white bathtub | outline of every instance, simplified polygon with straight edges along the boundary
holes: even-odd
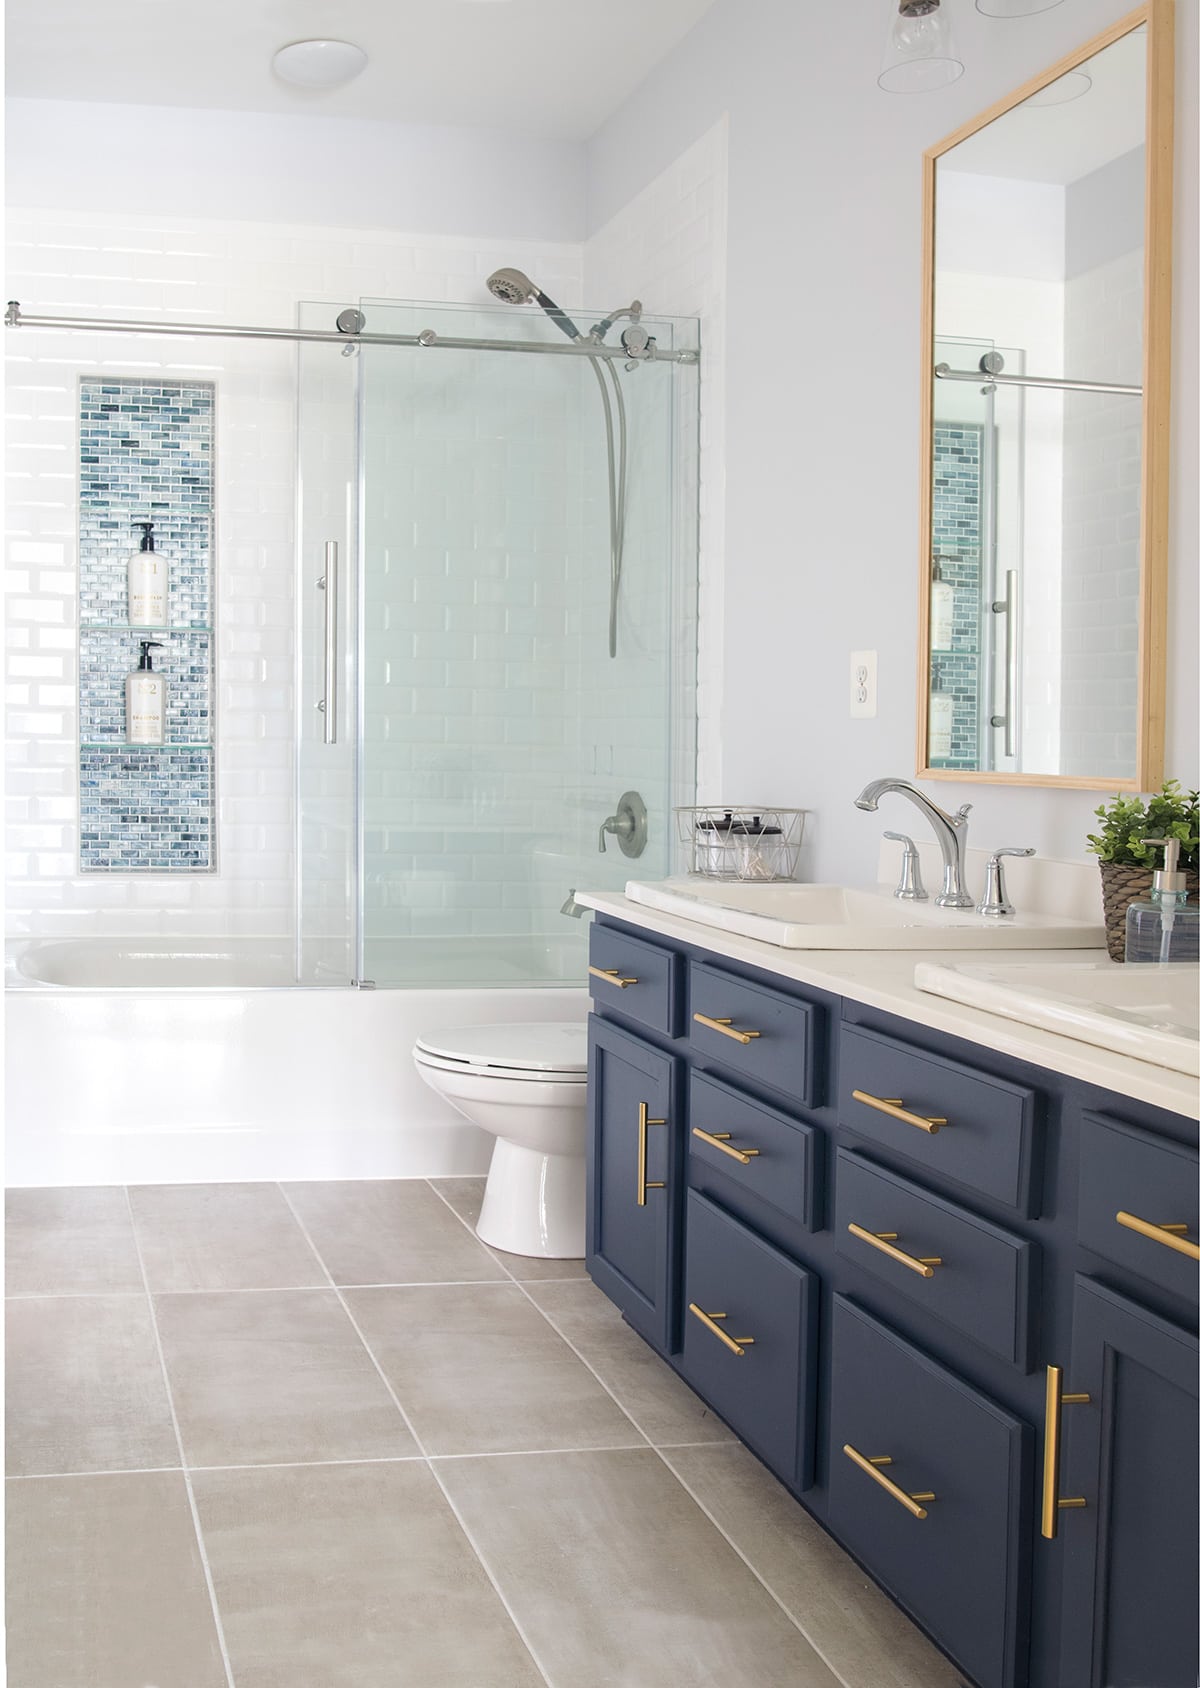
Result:
[[[587,992],[573,988],[416,988],[368,990],[294,987],[291,956],[280,946],[253,940],[197,942],[156,938],[21,940],[9,946],[7,957],[7,1180],[11,1186],[439,1176],[485,1172],[493,1141],[463,1121],[418,1078],[409,1053],[417,1036],[440,1026],[585,1017]],[[411,947],[406,961],[413,974],[464,976],[465,949],[454,966],[444,946],[430,945],[427,957]]]

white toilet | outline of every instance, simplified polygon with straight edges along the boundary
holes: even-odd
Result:
[[[588,1033],[584,1022],[563,1022],[458,1027],[418,1038],[412,1055],[423,1080],[475,1125],[497,1137],[477,1229],[480,1239],[506,1252],[544,1258],[581,1258],[585,1252],[585,1124]]]

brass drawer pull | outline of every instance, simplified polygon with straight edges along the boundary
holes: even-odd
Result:
[[[877,1483],[912,1515],[919,1520],[925,1520],[928,1515],[923,1505],[917,1503],[936,1501],[937,1496],[932,1492],[926,1491],[909,1494],[882,1472],[879,1467],[893,1464],[891,1456],[864,1456],[849,1444],[844,1444],[842,1452]]]
[[[647,1133],[649,1125],[666,1125],[666,1119],[648,1119],[648,1103],[639,1103],[638,1116],[637,1178],[637,1205],[645,1207],[647,1190],[664,1188],[664,1182],[648,1182],[646,1177],[647,1167]]]
[[[724,1332],[716,1321],[725,1319],[727,1315],[723,1312],[707,1313],[692,1301],[689,1305],[689,1311],[727,1348],[737,1357],[744,1357],[746,1347],[753,1345],[755,1339],[747,1337],[732,1338]]]
[[[693,1136],[726,1154],[744,1165],[749,1165],[753,1157],[757,1157],[761,1152],[756,1149],[741,1150],[733,1147],[728,1141],[732,1133],[711,1134],[695,1126],[692,1130]]]
[[[757,1031],[741,1031],[733,1028],[732,1019],[715,1019],[699,1013],[693,1013],[694,1021],[710,1029],[718,1032],[744,1045],[763,1035]]]
[[[1087,1503],[1083,1497],[1060,1498],[1058,1494],[1060,1453],[1061,1407],[1067,1404],[1088,1404],[1091,1396],[1086,1393],[1062,1393],[1062,1368],[1047,1366],[1046,1389],[1041,1534],[1045,1539],[1053,1540],[1057,1536],[1058,1510],[1085,1508]]]
[[[898,1240],[898,1233],[873,1233],[853,1223],[849,1223],[847,1228],[851,1234],[927,1279],[934,1277],[934,1268],[944,1265],[943,1257],[914,1257],[892,1245]]]
[[[1122,1210],[1117,1212],[1116,1219],[1118,1224],[1177,1252],[1194,1261],[1200,1261],[1200,1245],[1185,1236],[1188,1226],[1184,1223],[1156,1223],[1147,1221]]]
[[[852,1093],[854,1099],[891,1117],[934,1135],[949,1122],[945,1117],[933,1116],[922,1116],[905,1109],[900,1098],[880,1098],[855,1088]]]
[[[635,977],[621,977],[618,969],[601,969],[589,964],[588,971],[589,975],[596,977],[621,989],[637,984],[639,980]]]

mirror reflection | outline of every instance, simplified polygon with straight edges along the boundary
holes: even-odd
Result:
[[[1129,781],[1138,770],[1141,549],[1144,243],[1146,222],[1146,34],[1144,26],[1124,35],[936,157],[933,327],[932,504],[929,538],[927,767],[937,770]]]

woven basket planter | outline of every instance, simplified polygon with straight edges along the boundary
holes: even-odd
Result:
[[[1148,899],[1153,885],[1154,868],[1101,862],[1102,895],[1108,954],[1114,961],[1125,962],[1126,915],[1131,902]],[[1190,870],[1186,875],[1189,899],[1196,899],[1200,893],[1200,876]]]

